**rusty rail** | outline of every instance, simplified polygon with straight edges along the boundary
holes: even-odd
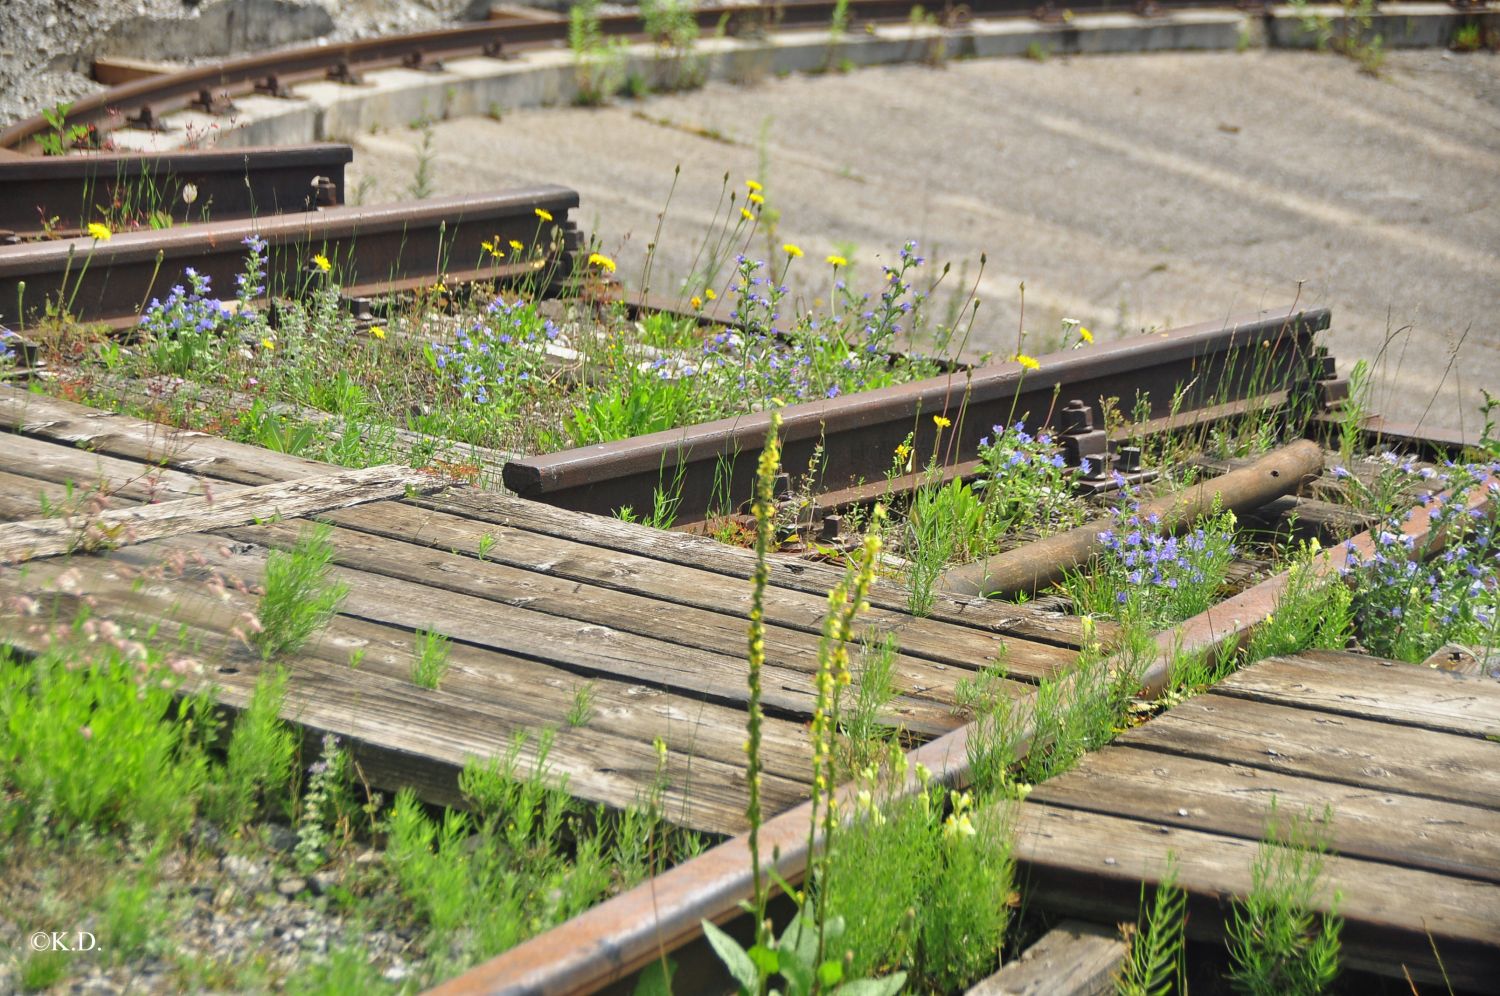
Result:
[[[1318,476],[1323,466],[1322,446],[1310,440],[1300,440],[1266,455],[1248,466],[1198,484],[1181,492],[1171,493],[1142,504],[1138,513],[1143,520],[1154,515],[1161,522],[1159,529],[1181,532],[1218,506],[1243,513],[1295,492]],[[939,584],[956,595],[1009,597],[1021,593],[1032,594],[1064,578],[1067,573],[1084,565],[1100,548],[1103,534],[1117,526],[1113,520],[1104,520],[1051,536],[987,559],[945,570]]]
[[[339,143],[288,147],[160,153],[112,153],[50,158],[19,157],[0,160],[0,244],[30,237],[75,237],[88,223],[135,213],[142,224],[168,219],[175,224],[309,211],[342,203],[345,167],[352,160],[353,148]]]
[[[326,257],[347,298],[424,286],[438,280],[514,279],[530,273],[567,277],[580,236],[567,214],[580,203],[575,190],[547,185],[490,195],[461,196],[374,207],[341,206],[308,213],[198,224],[177,229],[122,233],[102,242],[87,238],[27,244],[0,249],[0,322],[19,330],[44,312],[48,303],[65,305],[74,318],[128,327],[152,297],[164,297],[189,265],[210,278],[217,294],[233,296],[235,277],[244,270],[245,239],[256,235],[269,243],[268,287],[271,294],[296,294],[318,276],[310,267],[315,253]],[[497,238],[503,243],[513,239],[525,245],[524,262],[495,261],[482,251],[480,242]],[[548,211],[556,221],[543,222],[536,211]]]
[[[954,425],[942,431],[940,465],[975,459],[980,439],[993,433],[993,426],[1023,418],[1032,430],[1077,419],[1085,408],[1102,425],[1102,399],[1114,397],[1129,409],[1140,395],[1149,395],[1150,418],[1168,415],[1175,395],[1186,409],[1241,399],[1305,380],[1318,359],[1312,337],[1330,326],[1329,311],[1286,309],[1262,312],[1221,323],[1208,323],[1044,357],[1034,372],[1013,361],[832,400],[793,405],[783,410],[784,467],[806,467],[818,445],[824,448],[825,468],[820,490],[833,491],[884,478],[897,445],[914,432],[916,454],[932,455],[938,431],[931,416],[947,417]],[[680,486],[679,523],[701,518],[714,499],[746,500],[750,494],[756,455],[768,429],[769,414],[758,413],[510,462],[504,468],[504,484],[523,496],[577,510],[608,514],[621,507],[650,508],[657,488]]]
[[[567,18],[542,18],[501,11],[490,21],[403,35],[303,47],[235,58],[208,65],[134,79],[77,101],[68,111],[65,124],[92,126],[100,140],[117,127],[153,127],[164,114],[196,104],[213,114],[229,111],[234,97],[254,93],[286,97],[290,83],[325,78],[355,84],[363,71],[393,67],[439,69],[444,59],[485,56],[502,57],[524,50],[567,44]],[[940,25],[955,26],[976,18],[1061,18],[1064,12],[1047,0],[975,0],[922,4],[914,0],[853,0],[846,9],[850,24],[908,23],[918,7],[936,16]],[[764,5],[711,4],[695,8],[699,30],[716,33],[722,24],[727,34],[754,34],[779,27],[803,29],[829,25],[838,0],[786,0]],[[1073,0],[1064,6],[1071,13],[1117,12],[1151,16],[1176,10],[1235,8],[1234,0],[1155,0],[1147,5],[1134,0]],[[0,148],[37,151],[39,137],[54,127],[39,115],[0,130]],[[645,39],[643,19],[633,13],[601,16],[600,29],[608,37]]]
[[[750,897],[752,881],[747,837],[732,839],[560,925],[431,990],[438,996],[476,996],[480,994],[574,994],[595,992],[634,973],[659,958],[700,940],[702,919],[723,923],[741,915],[741,903]],[[1290,580],[1284,572],[1156,636],[1156,654],[1140,677],[1140,695],[1154,698],[1168,687],[1177,656],[1242,644],[1275,609]],[[768,820],[760,831],[761,854],[776,853],[776,860],[765,862],[790,884],[798,884],[807,866],[807,804]],[[970,781],[969,740],[972,723],[917,748],[908,757],[925,765],[941,782],[961,787]],[[1427,505],[1417,506],[1402,528],[1421,547],[1432,530]],[[1318,573],[1328,576],[1343,565],[1344,545],[1325,551],[1315,563]],[[1482,486],[1471,493],[1468,508],[1493,507],[1497,494]],[[1373,549],[1373,537],[1366,531],[1348,542],[1365,556]],[[1029,722],[1017,748],[1022,754],[1031,748],[1034,729]],[[844,810],[853,811],[854,785],[840,789]],[[900,795],[918,790],[914,776],[898,787]],[[1061,680],[1065,687],[1079,680],[1076,673]]]

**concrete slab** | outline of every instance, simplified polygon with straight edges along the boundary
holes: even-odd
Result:
[[[701,287],[706,241],[725,182],[743,198],[743,178],[759,178],[780,220],[743,240],[745,251],[761,256],[788,240],[806,249],[790,275],[806,306],[828,296],[827,252],[853,252],[856,278],[868,284],[905,238],[917,238],[929,258],[954,263],[936,298],[974,286],[983,303],[969,345],[1008,353],[1016,348],[1024,280],[1026,349],[1038,352],[1063,317],[1079,318],[1101,335],[1120,335],[1298,300],[1335,309],[1334,349],[1346,367],[1359,357],[1381,360],[1377,407],[1398,418],[1473,427],[1480,386],[1500,391],[1500,116],[1500,57],[1394,52],[1380,80],[1335,56],[1259,50],[1249,52],[950,62],[942,69],[908,66],[776,78],[745,89],[721,85],[597,109],[528,109],[437,124],[432,165],[438,192],[476,191],[546,179],[580,189],[582,224],[596,229],[626,278],[637,283],[653,240],[655,289],[674,291],[696,271],[689,293]],[[363,179],[367,200],[399,196],[411,182],[421,137],[404,128],[356,136],[351,190]]]

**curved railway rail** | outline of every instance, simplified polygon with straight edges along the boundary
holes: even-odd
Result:
[[[68,110],[62,126],[82,125],[98,143],[106,140],[110,132],[123,127],[157,129],[166,114],[191,107],[216,116],[232,111],[234,98],[252,95],[288,98],[295,83],[320,79],[355,85],[367,71],[389,68],[442,71],[444,61],[472,57],[507,58],[527,50],[554,49],[568,44],[568,20],[549,12],[503,7],[489,21],[424,32],[255,54],[131,80],[75,102]],[[931,16],[940,27],[957,27],[979,19],[1030,19],[1066,25],[1079,14],[1124,13],[1148,19],[1172,12],[1219,9],[1272,13],[1273,4],[1250,0],[1238,4],[1221,0],[1080,0],[1064,4],[1049,0],[971,0],[965,3],[921,4],[906,0],[854,0],[846,5],[847,27],[911,24],[915,16]],[[838,5],[834,0],[789,0],[763,5],[706,4],[693,9],[699,29],[735,37],[761,37],[768,31],[827,27]],[[0,130],[0,148],[35,153],[54,125],[39,115]],[[601,16],[599,29],[607,37],[649,42],[643,19],[634,13]],[[1418,0],[1419,5],[1479,16],[1488,10],[1487,2]]]

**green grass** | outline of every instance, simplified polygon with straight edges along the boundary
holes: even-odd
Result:
[[[258,630],[253,639],[266,661],[296,652],[334,616],[349,591],[346,584],[329,580],[334,551],[331,541],[332,526],[315,525],[306,527],[291,551],[271,551],[267,558],[262,593],[257,611]]]
[[[415,634],[415,651],[412,664],[411,682],[419,687],[436,690],[449,669],[450,639],[437,631],[418,629]]]

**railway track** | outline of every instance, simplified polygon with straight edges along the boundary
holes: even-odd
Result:
[[[470,58],[506,59],[528,51],[555,49],[568,44],[568,20],[550,12],[507,7],[495,12],[489,21],[439,30],[245,56],[204,66],[140,76],[78,101],[69,108],[62,126],[88,129],[88,144],[99,146],[117,129],[160,131],[167,114],[193,109],[211,121],[227,121],[234,113],[236,99],[255,97],[289,99],[298,83],[329,81],[356,87],[367,73],[389,68],[442,73],[446,62]],[[1217,0],[1084,0],[1063,5],[1047,0],[980,0],[960,4],[924,5],[905,0],[855,0],[843,7],[847,30],[915,24],[914,17],[929,18],[934,29],[961,28],[976,21],[1031,19],[1060,26],[1066,35],[1076,15],[1120,13],[1149,20],[1170,13],[1218,9],[1244,10],[1246,5]],[[768,5],[707,4],[693,8],[700,33],[755,38],[772,31],[798,31],[828,26],[838,6],[833,0],[792,0]],[[55,126],[40,115],[0,130],[0,148],[35,154]],[[601,16],[599,30],[607,38],[650,42],[643,20],[636,13]],[[1483,15],[1486,4],[1452,4],[1473,16]],[[1253,8],[1272,18],[1274,5],[1256,3]],[[115,80],[135,72],[101,74]],[[1418,0],[1436,9],[1443,0]]]

